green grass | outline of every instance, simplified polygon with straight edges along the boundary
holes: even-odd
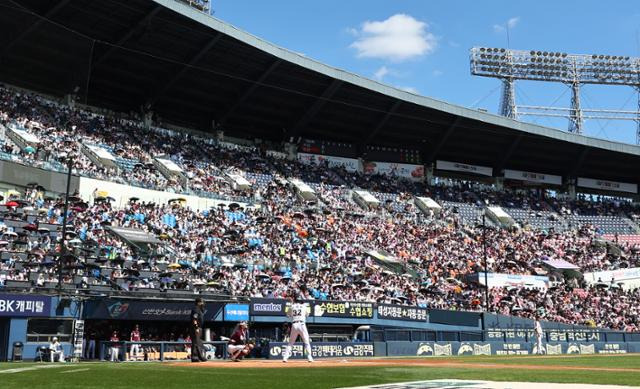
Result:
[[[0,388],[65,388],[149,388],[160,389],[179,388],[183,389],[196,388],[302,388],[306,389],[339,387],[434,379],[478,379],[483,380],[630,385],[640,385],[640,355],[620,356],[518,357],[480,357],[426,358],[435,361],[447,361],[469,365],[465,368],[400,366],[386,367],[319,367],[307,368],[307,364],[300,364],[299,367],[282,369],[230,368],[198,368],[158,363],[87,363],[60,365],[56,367],[8,374],[0,372]],[[473,365],[479,363],[484,364],[488,363],[536,365],[548,366],[550,370],[494,369]],[[574,366],[608,368],[627,368],[636,370],[625,372],[552,370],[554,366]],[[0,370],[37,366],[43,364],[23,363],[1,363]]]

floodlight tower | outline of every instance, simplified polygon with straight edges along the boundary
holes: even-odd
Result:
[[[569,119],[569,132],[582,134],[584,119],[631,120],[636,121],[636,143],[640,145],[640,58],[604,55],[577,55],[557,52],[537,51],[523,51],[498,48],[474,47],[470,53],[471,74],[501,79],[503,86],[500,113],[504,116],[516,119],[520,116],[537,116],[560,117]],[[536,106],[517,106],[515,102],[515,80],[531,80],[563,83],[571,89],[571,108]],[[636,110],[582,109],[580,102],[580,90],[583,84],[619,85],[632,86],[638,94],[638,106]]]

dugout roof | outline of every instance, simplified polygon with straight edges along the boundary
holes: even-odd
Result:
[[[507,168],[562,175],[566,177],[580,176],[639,183],[640,147],[590,138],[521,122],[408,93],[326,65],[269,43],[174,0],[8,0],[0,3],[0,81],[57,96],[69,95],[75,88],[82,102],[119,111],[140,111],[142,106],[149,106],[167,122],[204,131],[212,131],[212,120],[229,135],[281,141],[300,137],[355,143],[362,150],[364,145],[389,145],[419,149],[425,163],[439,159],[491,166],[497,171]]]

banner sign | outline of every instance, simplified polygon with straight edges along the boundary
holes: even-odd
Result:
[[[638,193],[638,189],[637,184],[626,183],[620,182],[601,180],[579,177],[577,181],[577,186],[585,188],[589,188],[602,190],[609,191],[624,192],[636,194]]]
[[[605,340],[605,336],[598,331],[588,330],[546,330],[545,328],[544,332],[546,340],[550,342],[599,342]],[[511,329],[506,329],[492,328],[486,331],[487,340],[492,341],[504,341],[508,342],[519,341],[531,341],[535,340],[535,333],[533,328]]]
[[[424,165],[418,165],[397,163],[368,161],[363,163],[363,170],[364,174],[372,175],[377,174],[395,177],[399,177],[409,179],[415,181],[424,181],[425,177],[425,172]]]
[[[85,319],[93,319],[155,321],[189,321],[191,311],[195,306],[193,302],[153,301],[147,301],[116,299],[106,298],[108,299],[94,300],[89,302],[85,311]],[[224,303],[205,303],[205,310],[204,321],[211,321],[215,319],[224,307]]]
[[[314,359],[337,357],[374,357],[374,347],[373,343],[331,342],[318,342],[316,343],[311,343],[311,354]],[[269,359],[282,359],[282,352],[287,344],[283,342],[269,342]],[[307,357],[303,353],[304,349],[304,345],[300,343],[295,343],[292,348],[291,359],[303,359]]]
[[[312,315],[316,317],[328,317],[351,318],[363,319],[366,318],[373,319],[373,303],[367,302],[350,302],[328,301],[312,301]]]
[[[4,316],[17,317],[27,317],[50,316],[51,312],[51,297],[34,295],[24,295],[0,294],[0,317]]]
[[[378,319],[397,320],[426,322],[428,315],[427,309],[413,306],[405,306],[385,304],[377,304],[377,315]]]
[[[504,178],[508,179],[524,181],[528,182],[537,183],[556,185],[562,185],[562,177],[557,175],[545,174],[540,173],[530,172],[516,170],[504,169]]]
[[[350,158],[331,156],[322,155],[318,154],[298,153],[297,157],[300,162],[304,164],[311,165],[323,165],[327,164],[329,168],[343,168],[350,172],[356,172],[360,171],[359,166],[359,160],[354,158]]]
[[[249,305],[245,304],[226,304],[224,312],[224,321],[249,321]]]
[[[584,273],[584,278],[587,283],[592,284],[600,282],[609,284],[611,283],[615,284],[619,283],[623,283],[623,286],[631,287],[636,286],[634,287],[640,286],[640,268],[636,267],[636,268],[621,269],[608,271],[601,271],[588,273]]]
[[[549,278],[545,276],[519,275],[496,273],[487,273],[487,281],[490,288],[499,287],[508,287],[512,286],[528,288],[546,289],[549,285]],[[473,276],[473,279],[478,281],[478,284],[485,285],[485,272],[480,272]]]
[[[253,298],[250,298],[249,312],[251,316],[286,316],[286,300],[284,299]]]
[[[437,160],[436,163],[436,169],[441,170],[455,171],[474,174],[486,176],[492,176],[494,170],[490,167],[480,166],[447,161]]]
[[[420,342],[398,341],[388,341],[387,346],[387,356],[451,356],[472,355],[476,356],[483,355],[530,355],[540,352],[549,355],[574,354],[622,354],[628,352],[628,344],[622,343],[585,342],[563,343],[543,342],[542,350],[538,350],[534,342],[495,342],[491,341],[483,342]]]

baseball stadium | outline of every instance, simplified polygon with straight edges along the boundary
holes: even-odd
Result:
[[[640,146],[583,135],[584,120],[607,114],[623,115],[629,111],[582,110],[579,95],[582,84],[625,85],[640,91],[640,59],[621,56],[586,55],[480,47],[469,48],[472,75],[499,78],[504,89],[499,115],[440,101],[341,70],[268,42],[214,16],[208,0],[0,0],[0,388],[542,388],[611,388],[640,386]],[[568,132],[519,120],[514,93],[514,80],[564,82],[572,93]]]

